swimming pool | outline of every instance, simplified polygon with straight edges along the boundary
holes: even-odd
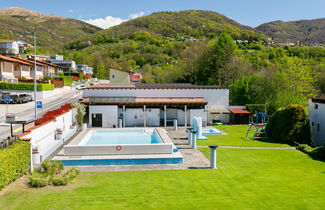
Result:
[[[170,138],[166,135],[166,131],[160,128],[151,128],[141,129],[137,128],[131,129],[123,129],[125,128],[118,129],[90,129],[84,136],[80,136],[79,140],[72,143],[64,146],[63,150],[65,155],[78,156],[101,155],[127,155],[150,154],[172,154],[175,147]]]
[[[215,128],[212,128],[208,129],[202,129],[202,134],[206,135],[209,134],[222,134],[222,132]]]
[[[122,130],[93,130],[89,132],[86,136],[79,144],[80,145],[122,145],[129,144],[127,145],[140,144],[159,144],[163,143],[158,133],[153,129],[124,129]]]

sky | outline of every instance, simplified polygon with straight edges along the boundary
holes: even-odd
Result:
[[[107,28],[125,21],[155,12],[162,11],[176,11],[192,9],[201,10],[209,10],[217,12],[235,20],[244,25],[255,27],[263,23],[277,20],[290,21],[305,19],[325,18],[325,0],[233,0],[113,0],[57,0],[53,1],[35,0],[0,0],[0,9],[11,7],[18,7],[48,14],[53,14],[81,20],[85,21],[103,28]]]

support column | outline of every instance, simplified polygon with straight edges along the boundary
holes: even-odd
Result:
[[[185,121],[184,119],[185,123],[185,127],[187,127],[187,105],[185,105],[184,107],[185,117]]]
[[[196,149],[196,145],[197,135],[197,131],[192,131],[192,142],[191,147],[192,149]]]
[[[123,127],[125,127],[126,111],[125,105],[124,104],[122,109],[123,117]]]
[[[164,127],[167,127],[167,114],[166,111],[167,113],[167,108],[165,104],[164,106]]]
[[[146,109],[146,105],[143,106],[144,116],[144,127],[146,127],[147,121],[147,116]]]

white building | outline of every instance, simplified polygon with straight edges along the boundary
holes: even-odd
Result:
[[[97,127],[118,127],[118,119],[121,119],[124,126],[146,126],[150,127],[171,125],[174,119],[177,119],[178,125],[182,126],[191,124],[193,117],[199,116],[202,117],[204,125],[212,122],[215,115],[210,114],[209,110],[216,110],[214,109],[224,110],[228,108],[229,104],[229,90],[213,86],[197,86],[189,84],[145,84],[141,83],[133,84],[112,84],[88,87],[83,90],[83,103],[88,105],[89,122],[90,126]],[[219,120],[224,123],[229,123],[229,115]]]
[[[312,143],[317,146],[319,146],[324,145],[325,141],[325,98],[315,98],[309,100],[309,118],[311,131]]]
[[[17,41],[11,40],[0,40],[0,53],[6,55],[15,55],[19,54],[19,43],[18,45]]]

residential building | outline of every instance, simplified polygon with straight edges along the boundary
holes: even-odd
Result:
[[[45,54],[43,55],[36,55],[36,58],[40,60],[46,61],[57,60],[61,60],[62,62],[63,58],[63,55],[51,54]]]
[[[30,63],[21,60],[0,55],[0,81],[7,82],[18,82],[18,79],[21,79],[22,77],[27,78],[31,78],[31,67]]]
[[[325,141],[325,97],[321,97],[323,98],[314,98],[309,100],[309,117],[311,133],[312,142],[315,146],[319,146],[324,145]]]
[[[62,68],[64,73],[68,73],[73,72],[76,70],[76,66],[75,61],[69,60],[61,60],[51,59],[51,63],[59,66]]]
[[[19,43],[18,45],[17,41],[11,40],[0,40],[0,54],[5,55],[15,55],[19,54]]]
[[[42,79],[44,77],[44,73],[42,72],[47,72],[47,65],[39,62],[36,62],[36,78],[38,79]],[[30,64],[31,66],[30,74],[33,79],[34,77],[34,70],[35,64],[34,60],[30,60],[17,57],[11,57],[13,58]]]
[[[202,117],[204,126],[212,122],[214,116],[208,111],[215,109],[227,109],[229,105],[229,90],[215,86],[197,86],[189,84],[145,84],[141,83],[127,84],[121,84],[111,83],[106,85],[97,85],[88,87],[83,90],[83,99],[82,103],[88,105],[89,125],[93,127],[117,127],[119,119],[124,126],[148,126],[153,127],[162,125],[163,126],[171,125],[176,118],[179,126],[191,125],[194,117]],[[224,124],[229,122],[229,117],[221,120]]]
[[[113,83],[119,83],[130,84],[131,82],[131,75],[130,77],[131,71],[127,70],[119,69],[120,68],[111,67],[110,70],[110,82]]]
[[[78,72],[80,72],[84,74],[85,75],[92,75],[93,73],[93,68],[88,66],[89,65],[83,64],[77,64],[76,67]]]
[[[45,65],[43,68],[43,76],[47,76],[52,77],[59,74],[61,72],[63,72],[63,68],[60,66],[53,64],[52,63],[41,60],[37,60],[37,64],[38,63]],[[32,57],[27,60],[34,61],[34,58]]]
[[[131,70],[130,73],[130,78],[131,82],[135,83],[136,82],[141,82],[142,78],[142,73],[134,71]]]

